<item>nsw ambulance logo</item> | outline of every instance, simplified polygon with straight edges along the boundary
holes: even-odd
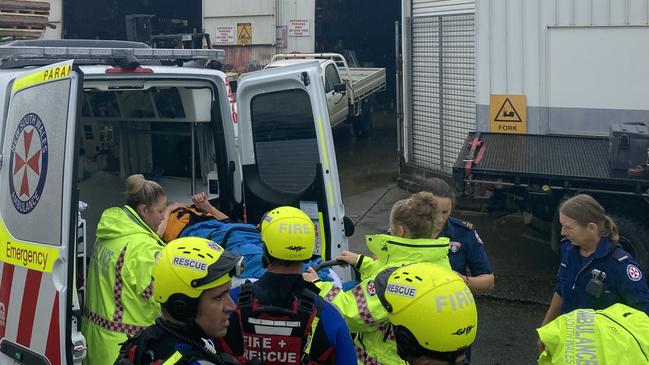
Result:
[[[37,205],[42,195],[46,179],[48,160],[48,149],[47,136],[44,125],[40,117],[34,113],[29,113],[22,118],[16,129],[11,147],[9,170],[9,187],[12,202],[17,211],[22,214],[29,214]]]

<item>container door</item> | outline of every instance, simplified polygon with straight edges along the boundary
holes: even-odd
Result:
[[[72,314],[74,252],[72,248],[76,238],[76,205],[74,171],[78,96],[83,76],[74,70],[72,61],[66,61],[33,70],[14,79],[8,86],[9,99],[6,123],[2,141],[0,179],[0,363],[49,364],[72,363],[72,345],[71,336],[75,336]],[[83,342],[77,342],[79,356],[83,356]]]
[[[316,244],[316,254],[327,260],[335,256],[342,250],[347,249],[347,240],[344,233],[344,209],[340,193],[339,181],[334,148],[323,85],[320,78],[320,69],[317,62],[264,70],[240,77],[237,95],[240,147],[244,180],[244,196],[248,223],[258,224],[263,213],[278,206],[289,205],[302,209],[312,218],[317,227],[319,244]]]

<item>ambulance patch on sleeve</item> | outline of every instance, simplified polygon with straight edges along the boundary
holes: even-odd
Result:
[[[452,241],[454,242],[450,242],[450,247],[449,249],[451,253],[456,253],[458,252],[462,245],[460,242]]]
[[[374,296],[376,293],[376,286],[374,280],[370,280],[367,285],[366,289],[367,293],[371,296]]]
[[[642,278],[642,273],[640,269],[636,266],[630,263],[627,267],[627,274],[630,280],[634,281],[636,282],[641,280]]]

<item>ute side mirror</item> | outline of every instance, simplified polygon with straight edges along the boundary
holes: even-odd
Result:
[[[336,92],[342,93],[346,92],[346,85],[345,83],[341,83],[339,84],[335,84],[333,87],[333,91]]]
[[[355,226],[353,221],[348,216],[344,216],[343,218],[344,232],[346,237],[350,237],[354,234],[355,230]]]

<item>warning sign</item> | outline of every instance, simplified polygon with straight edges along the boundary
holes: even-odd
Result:
[[[526,95],[498,95],[492,94],[490,97],[490,131],[502,133],[517,133],[521,134],[526,133]]]
[[[237,44],[240,45],[250,45],[252,42],[252,28],[251,23],[238,23],[237,26]]]
[[[230,45],[235,43],[235,31],[233,26],[225,26],[221,27],[217,27],[215,44],[223,45]]]
[[[310,24],[309,20],[305,19],[291,19],[289,22],[289,36],[296,37],[310,37]]]

